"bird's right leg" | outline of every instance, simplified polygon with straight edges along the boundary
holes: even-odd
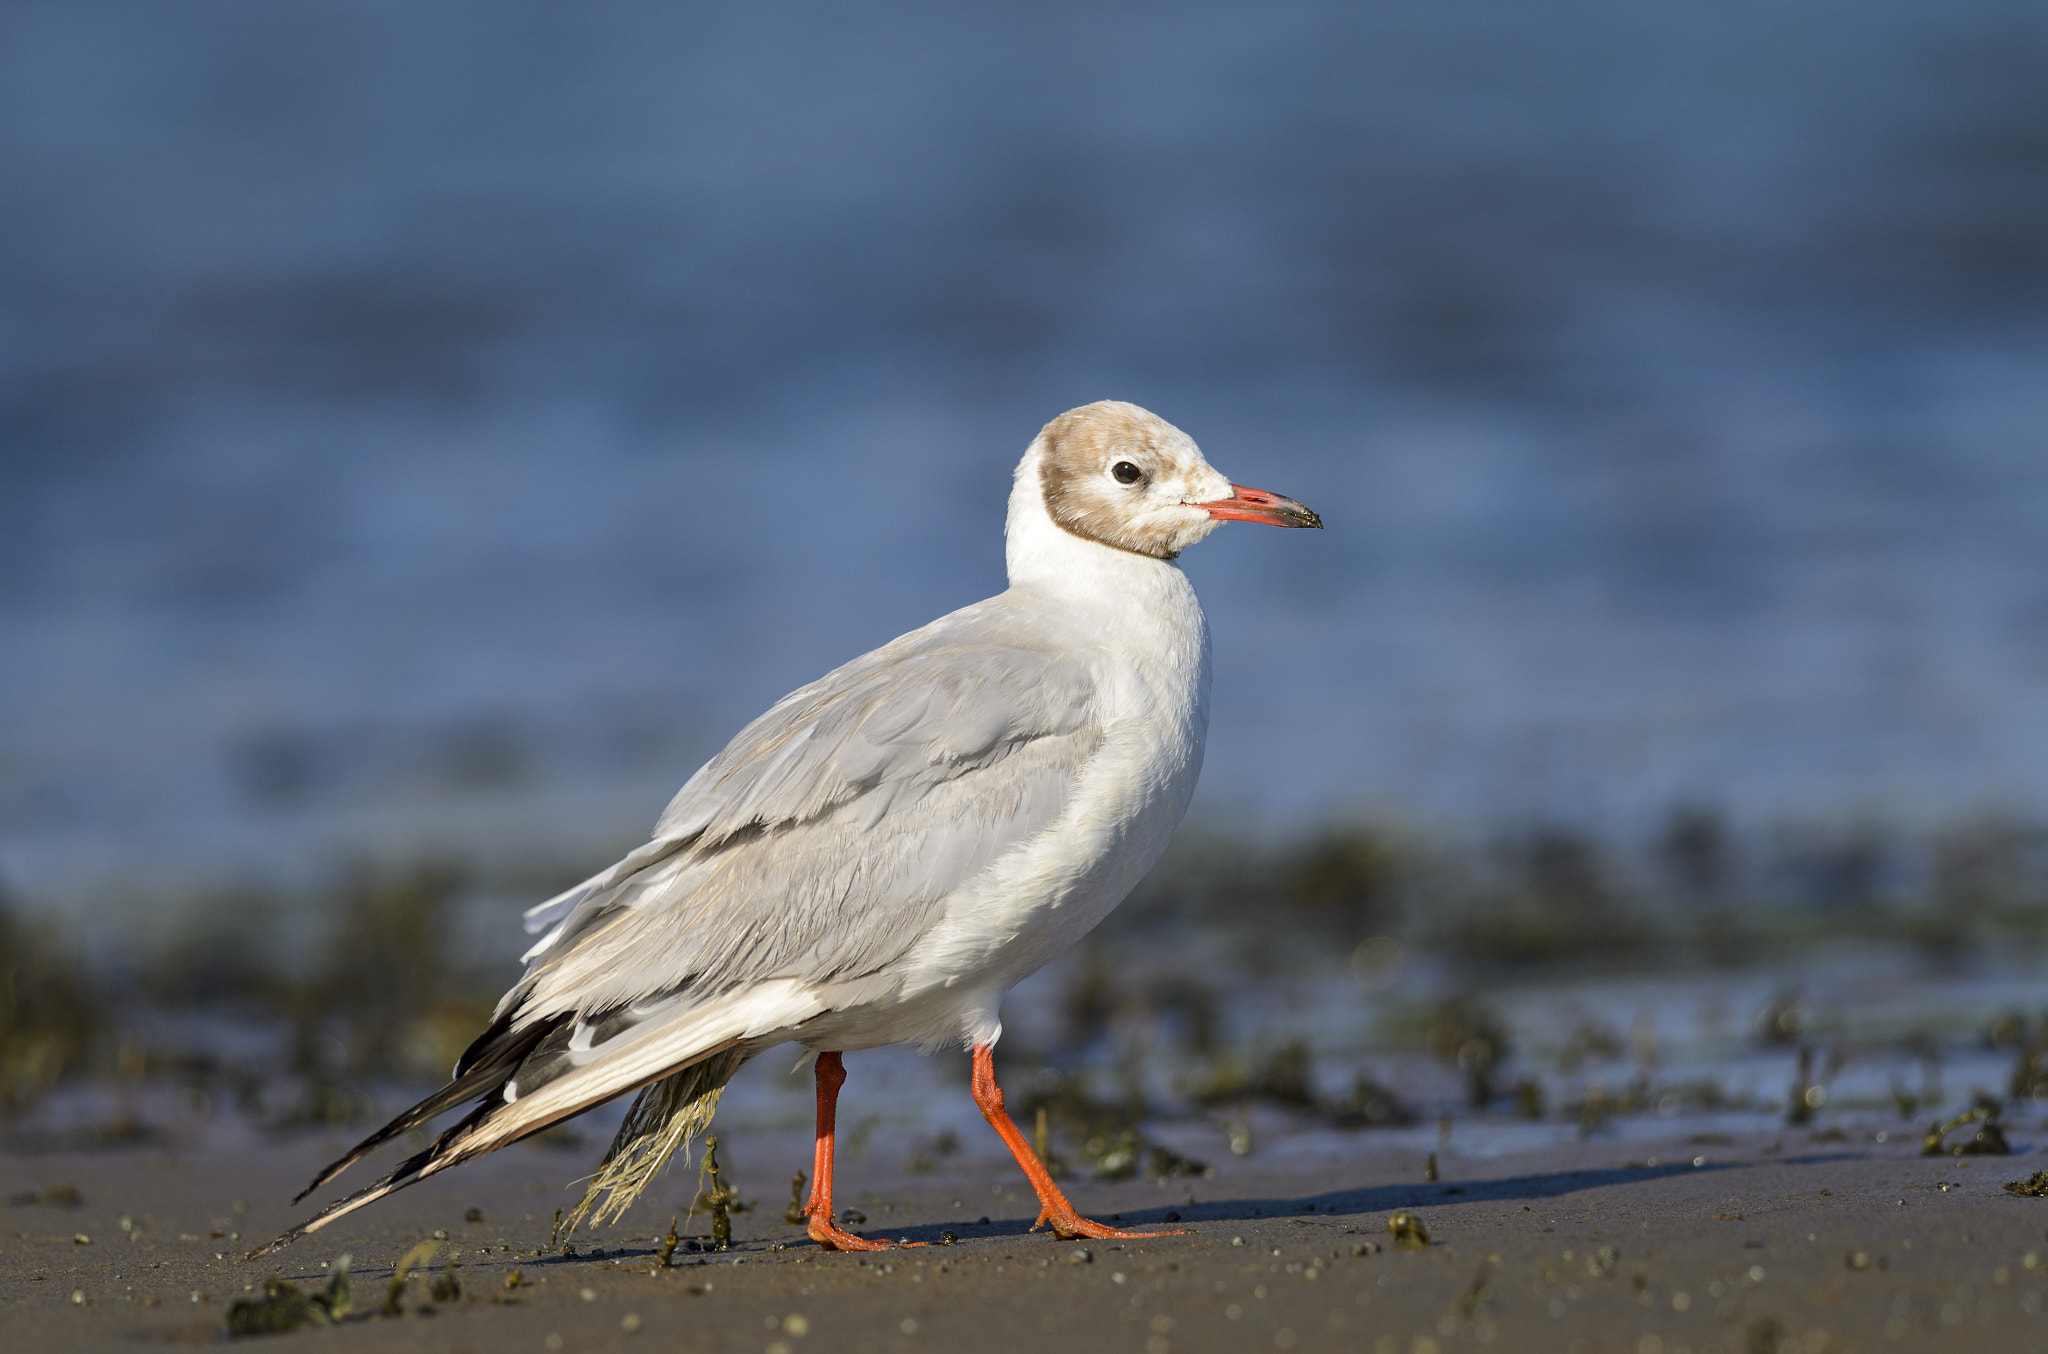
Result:
[[[1048,1225],[1059,1239],[1131,1239],[1190,1234],[1184,1231],[1135,1232],[1112,1228],[1079,1216],[1007,1113],[1003,1095],[994,1075],[991,1044],[976,1044],[973,1049],[972,1095],[986,1119],[1002,1138],[1029,1179],[1042,1205],[1033,1230]]]
[[[812,1190],[805,1208],[808,1235],[823,1248],[847,1251],[869,1251],[889,1249],[888,1243],[863,1239],[841,1230],[834,1222],[833,1183],[834,1139],[836,1123],[836,1101],[845,1077],[841,1054],[834,1051],[820,1053],[815,1062],[816,1094],[816,1139]]]

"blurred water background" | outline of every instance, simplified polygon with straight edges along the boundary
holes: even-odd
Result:
[[[1440,1110],[1577,1133],[1640,1115],[1788,1115],[1811,1089],[1885,1119],[1978,1090],[2030,1095],[2048,860],[2048,16],[2026,0],[1641,6],[1594,0],[1080,6],[126,3],[25,1],[0,8],[0,856],[8,1123],[141,1123],[104,1096],[167,1084],[274,1125],[367,1117],[459,1048],[521,949],[515,910],[611,860],[725,736],[784,691],[930,617],[998,590],[1007,474],[1038,425],[1075,403],[1123,397],[1179,422],[1233,478],[1302,498],[1330,524],[1319,537],[1230,528],[1186,558],[1216,631],[1217,697],[1201,798],[1173,858],[1092,945],[1020,991],[1007,1044],[1098,1145],[1169,1104],[1227,1137],[1261,1106],[1314,1123],[1433,1134]],[[92,1073],[74,1114],[44,1096]]]

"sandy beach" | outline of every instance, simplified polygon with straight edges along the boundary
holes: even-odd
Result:
[[[220,1156],[141,1150],[0,1159],[0,1190],[11,1200],[0,1250],[0,1320],[12,1349],[110,1349],[222,1340],[229,1308],[276,1276],[318,1290],[336,1256],[351,1255],[353,1313],[338,1325],[248,1339],[293,1347],[458,1351],[683,1349],[910,1354],[920,1350],[1359,1350],[1403,1354],[1460,1349],[1696,1354],[1903,1349],[2047,1350],[2048,1203],[2000,1188],[2032,1172],[2024,1141],[2013,1158],[1923,1158],[1912,1132],[1874,1141],[1820,1141],[1790,1132],[1734,1142],[1600,1143],[1482,1163],[1446,1153],[1434,1184],[1414,1152],[1378,1150],[1366,1136],[1346,1160],[1280,1169],[1232,1160],[1207,1179],[1073,1185],[1082,1210],[1129,1227],[1178,1226],[1189,1234],[1120,1243],[1066,1243],[1026,1232],[1033,1214],[1021,1178],[993,1157],[958,1158],[939,1173],[881,1178],[853,1163],[839,1201],[867,1214],[858,1230],[930,1244],[866,1257],[821,1252],[783,1219],[789,1171],[805,1161],[798,1136],[734,1144],[748,1164],[730,1252],[676,1251],[672,1268],[656,1266],[661,1234],[688,1181],[672,1176],[616,1229],[578,1235],[573,1258],[548,1247],[553,1218],[581,1158],[525,1147],[426,1183],[261,1263],[238,1258],[296,1217],[286,1202],[327,1146],[311,1138]],[[380,1315],[396,1261],[419,1242],[445,1233],[444,1252],[400,1294],[398,1316]],[[1386,1220],[1404,1209],[1422,1220],[1427,1247],[1395,1246]],[[452,1252],[460,1297],[431,1296]],[[705,1236],[701,1213],[682,1230]]]

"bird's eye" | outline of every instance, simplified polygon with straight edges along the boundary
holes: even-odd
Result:
[[[1143,473],[1137,465],[1128,461],[1119,461],[1111,469],[1111,473],[1118,482],[1127,485],[1136,483],[1143,477]]]

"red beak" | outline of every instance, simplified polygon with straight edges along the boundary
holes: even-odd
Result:
[[[1233,484],[1231,498],[1189,504],[1206,510],[1211,518],[1222,520],[1239,520],[1295,528],[1322,528],[1318,515],[1298,502],[1276,494],[1246,486]]]

